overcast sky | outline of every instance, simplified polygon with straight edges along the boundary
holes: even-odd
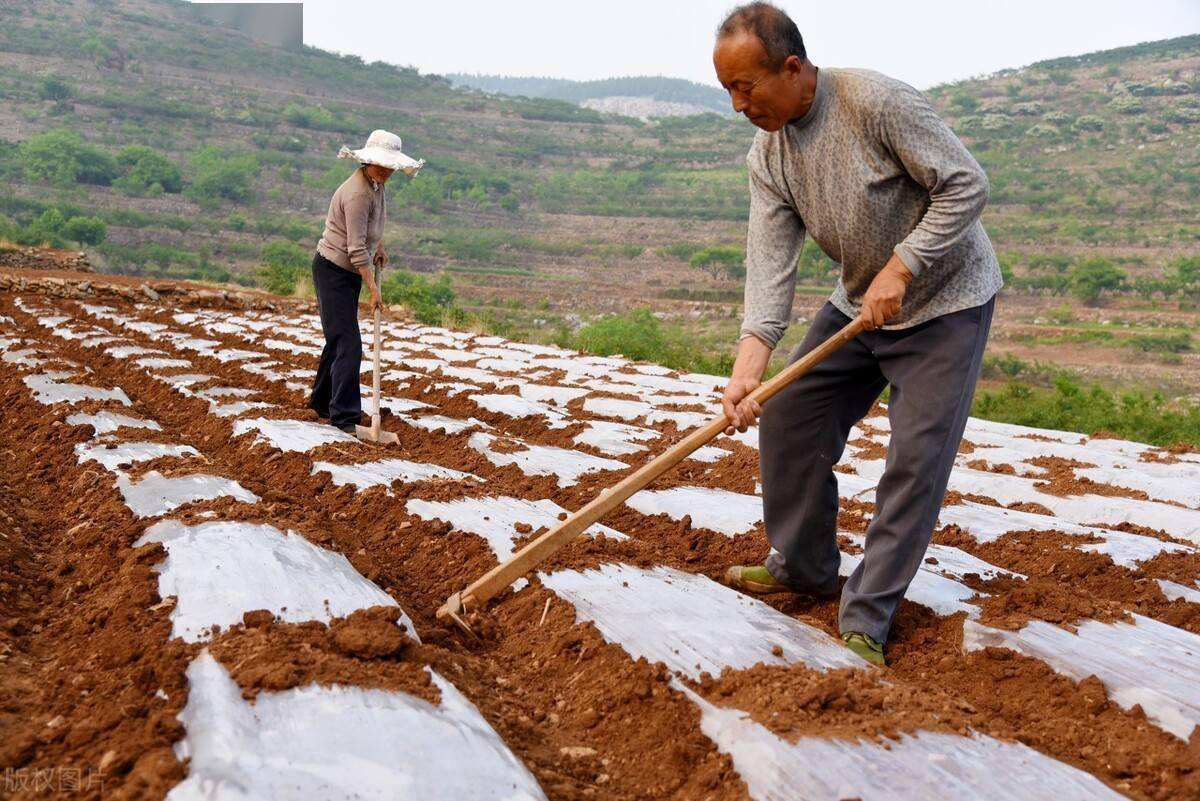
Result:
[[[645,74],[681,77],[715,85],[711,64],[712,31],[733,3],[720,0],[424,0],[304,0],[305,42],[313,46],[414,67],[433,73],[463,72],[586,79]],[[1040,60],[1200,32],[1200,0],[856,0],[852,2],[783,0],[779,3],[797,22],[813,60],[817,65],[866,67],[879,70],[921,88]]]

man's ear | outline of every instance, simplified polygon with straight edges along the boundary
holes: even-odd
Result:
[[[795,55],[789,55],[785,60],[783,64],[783,71],[787,74],[789,78],[798,78],[803,72],[804,60]]]

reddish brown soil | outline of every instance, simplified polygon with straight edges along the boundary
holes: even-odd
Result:
[[[1032,618],[1068,625],[1090,618],[1105,620],[1121,619],[1133,611],[1200,635],[1200,605],[1181,600],[1168,600],[1144,568],[1135,571],[1116,565],[1107,555],[1079,550],[1076,546],[1086,543],[1087,539],[1057,532],[1037,531],[1012,532],[991,543],[979,544],[952,525],[935,532],[933,541],[960,548],[992,564],[1029,576],[1028,581],[1000,577],[977,587],[993,595],[981,603],[984,609],[984,623],[1005,628],[1017,628]],[[1167,572],[1178,578],[1200,575],[1200,554],[1173,554],[1173,569]]]
[[[283,454],[231,435],[231,421],[210,416],[203,400],[186,398],[129,364],[51,337],[0,293],[0,309],[49,349],[93,368],[90,384],[122,386],[136,402],[132,413],[156,419],[165,427],[160,440],[193,445],[204,455],[204,471],[233,477],[264,499],[254,506],[223,501],[191,505],[172,517],[195,521],[203,511],[295,529],[315,543],[340,553],[397,600],[413,619],[424,645],[397,641],[378,609],[333,624],[278,624],[255,612],[209,645],[248,696],[314,681],[394,688],[436,699],[422,669],[433,666],[470,698],[553,799],[746,798],[744,786],[730,764],[699,731],[697,710],[667,682],[667,672],[604,642],[592,626],[575,624],[573,609],[540,586],[502,595],[487,613],[472,616],[479,640],[441,623],[433,614],[444,599],[496,563],[482,538],[406,514],[407,498],[443,499],[486,494],[550,499],[576,510],[626,471],[585,476],[576,487],[559,488],[554,477],[526,477],[514,467],[497,468],[465,444],[469,435],[429,434],[390,416],[384,424],[401,438],[397,446],[352,449],[330,446],[308,454]],[[196,649],[169,640],[169,604],[160,605],[151,566],[161,558],[160,548],[130,549],[143,525],[131,519],[104,470],[76,465],[71,448],[90,431],[55,424],[61,413],[34,404],[17,374],[0,375],[0,400],[20,423],[0,432],[0,449],[16,452],[11,497],[0,492],[0,526],[15,525],[23,534],[1,579],[23,589],[3,613],[17,623],[0,634],[21,668],[0,675],[2,768],[105,764],[105,796],[160,798],[183,773],[169,748],[183,733],[174,717],[187,698],[183,671]],[[904,602],[889,647],[888,687],[861,674],[829,679],[798,666],[731,672],[700,685],[709,700],[739,706],[788,737],[810,732],[878,737],[917,726],[975,730],[1020,741],[1084,769],[1137,798],[1198,796],[1196,751],[1106,700],[1092,683],[1074,684],[1037,662],[1005,652],[960,653],[961,622]],[[545,565],[583,567],[616,560],[644,566],[662,564],[717,578],[728,564],[760,562],[768,549],[761,530],[733,538],[622,507],[603,521],[632,539],[580,539]],[[359,492],[333,486],[327,474],[310,475],[313,459],[363,460],[378,452],[473,472],[487,480],[481,487],[434,481]],[[487,419],[503,434],[545,444],[569,445],[569,437],[536,419],[517,421],[485,414],[466,397],[451,399],[422,382],[397,394],[436,402],[449,414]],[[738,444],[734,457],[712,466],[687,461],[661,484],[692,483],[750,492],[757,477],[757,452]],[[228,365],[185,352],[198,368],[225,383],[259,389],[280,416],[312,419],[302,396]],[[783,595],[767,599],[775,608],[833,633],[837,603]],[[860,531],[870,505],[847,504],[842,511],[843,526]],[[680,435],[673,431],[627,462],[633,469]],[[1190,566],[1165,560],[1154,569],[1183,579]],[[1059,574],[1031,559],[1024,569],[1034,578]],[[310,368],[306,358],[271,353],[281,363]],[[79,317],[79,309],[62,300],[38,299]],[[1000,599],[1025,591],[1016,585],[995,590]],[[1048,602],[1029,614],[1061,614]],[[166,312],[141,315],[177,326]],[[64,690],[79,678],[87,697]],[[149,345],[153,339],[121,330],[121,335]],[[202,334],[242,347],[241,339]],[[121,439],[148,439],[138,430]]]
[[[1045,471],[1044,479],[1035,483],[1035,487],[1046,493],[1061,496],[1092,494],[1104,496],[1133,498],[1140,500],[1148,500],[1148,495],[1143,491],[1130,489],[1093,481],[1089,478],[1076,476],[1074,469],[1095,466],[1086,463],[1050,456],[1040,456],[1027,461],[1031,464],[1040,467]]]

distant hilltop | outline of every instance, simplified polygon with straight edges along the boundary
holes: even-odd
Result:
[[[728,114],[731,108],[726,93],[718,88],[683,79],[658,76],[637,76],[584,81],[543,77],[521,77],[462,74],[445,75],[455,86],[477,89],[494,94],[561,100],[600,111],[645,119],[657,117],[682,116],[707,113]]]

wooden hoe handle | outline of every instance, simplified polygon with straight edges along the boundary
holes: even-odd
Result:
[[[695,451],[722,433],[731,424],[726,416],[721,414],[604,492],[556,526],[527,544],[506,561],[494,567],[462,591],[451,595],[437,613],[438,618],[450,617],[466,628],[460,614],[469,607],[481,607],[515,581],[527,573],[616,507]],[[864,330],[862,320],[856,319],[747,396],[762,404]]]

